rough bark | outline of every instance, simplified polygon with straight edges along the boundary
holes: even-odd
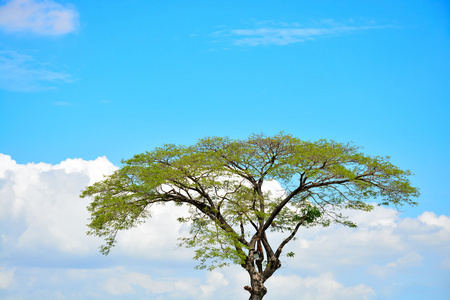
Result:
[[[251,278],[251,287],[246,286],[245,289],[250,292],[250,296],[249,300],[261,300],[267,292],[267,288],[265,287],[263,282],[263,278],[261,274],[257,272],[253,273],[249,273]]]
[[[261,300],[267,294],[267,289],[264,285],[265,281],[271,277],[274,273],[281,265],[281,263],[277,257],[271,256],[268,260],[268,262],[263,271],[258,271],[259,268],[255,268],[255,264],[249,261],[247,262],[246,269],[250,277],[251,286],[246,286],[243,288],[251,294],[249,300]]]

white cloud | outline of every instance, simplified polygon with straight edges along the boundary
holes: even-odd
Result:
[[[227,287],[229,283],[222,273],[217,271],[215,271],[207,273],[206,283],[200,286],[199,288],[201,292],[201,297],[203,297],[209,299],[213,297],[214,293],[218,288],[223,287]]]
[[[0,204],[2,208],[0,212],[0,222],[15,224],[16,229],[2,233],[2,239],[10,251],[19,250],[32,252],[40,249],[76,255],[96,254],[102,241],[96,238],[86,236],[87,229],[86,225],[89,215],[87,211],[88,199],[80,199],[79,195],[84,187],[102,179],[105,174],[111,174],[116,168],[104,156],[91,161],[86,161],[82,159],[68,159],[56,165],[41,163],[18,164],[9,156],[0,154]],[[152,210],[153,217],[140,226],[118,234],[118,247],[113,249],[113,253],[126,256],[153,259],[190,260],[193,255],[192,249],[180,249],[176,247],[178,240],[188,229],[183,225],[176,221],[178,217],[185,215],[187,208],[174,206],[169,204],[164,206],[154,206]]]
[[[109,294],[114,295],[120,295],[132,293],[134,292],[134,290],[131,284],[127,282],[126,283],[123,279],[117,278],[110,278],[105,282],[104,287],[104,288]]]
[[[8,270],[4,268],[0,268],[0,289],[6,289],[10,287],[14,282],[14,271],[16,270],[12,269]]]
[[[411,252],[406,254],[405,255],[394,262],[389,263],[386,267],[395,268],[404,267],[415,266],[422,261],[423,257],[415,252]]]
[[[422,256],[417,253],[413,252],[409,252],[395,261],[391,262],[384,266],[374,266],[368,271],[379,277],[384,279],[391,275],[391,276],[397,272],[409,267],[414,267],[419,266],[423,258]]]
[[[4,233],[2,237],[3,242],[11,252],[18,250],[29,252],[41,250],[56,251],[72,255],[80,255],[97,254],[102,240],[85,235],[87,229],[86,225],[89,215],[87,211],[88,199],[80,199],[79,195],[84,187],[102,179],[105,174],[110,174],[117,168],[103,156],[91,161],[86,161],[82,159],[68,159],[56,165],[41,163],[18,164],[9,156],[0,154],[0,204],[2,208],[0,212],[0,221],[15,227],[15,229]],[[193,257],[193,249],[176,248],[179,239],[188,229],[177,221],[178,217],[185,215],[187,208],[168,204],[164,206],[159,205],[153,206],[152,213],[153,217],[140,226],[118,234],[118,247],[113,249],[113,254],[129,257],[138,257],[148,259],[169,259],[174,261],[189,260]]]
[[[432,212],[425,212],[420,216],[419,215],[418,220],[425,224],[439,228],[439,227],[444,228],[445,228],[446,231],[450,231],[450,218],[447,217],[443,215],[438,217]]]
[[[239,268],[235,267],[218,271],[196,273],[192,272],[187,273],[179,272],[176,276],[164,277],[152,268],[150,264],[144,263],[146,272],[133,271],[123,267],[112,267],[101,269],[74,269],[50,268],[21,270],[21,273],[28,272],[28,277],[18,278],[17,286],[21,286],[26,293],[38,288],[43,291],[40,298],[53,298],[46,295],[53,295],[55,290],[59,290],[61,295],[78,299],[98,298],[103,299],[138,299],[142,298],[157,299],[213,299],[223,300],[248,298],[249,293],[242,288],[247,284],[247,277]],[[356,300],[371,299],[375,294],[374,290],[363,283],[352,286],[346,286],[340,282],[330,273],[325,273],[317,276],[275,275],[267,283],[268,293],[264,299],[271,300],[279,299],[296,300],[300,293],[305,300]],[[87,297],[95,294],[97,297]]]
[[[279,45],[280,46],[307,41],[322,37],[327,37],[340,35],[346,33],[381,28],[383,26],[376,26],[372,25],[368,26],[350,26],[327,21],[322,23],[320,27],[300,27],[298,23],[289,24],[281,22],[270,22],[270,25],[265,22],[257,22],[255,25],[259,28],[243,29],[235,29],[227,31],[221,31],[215,32],[215,35],[223,37],[228,36],[232,38],[235,45],[246,46],[275,45]],[[262,25],[269,25],[273,27],[258,27]]]
[[[402,235],[407,243],[420,249],[426,247],[434,249],[441,255],[445,255],[450,258],[450,217],[444,215],[438,216],[432,212],[425,212],[417,218],[407,218],[399,222],[396,231],[397,235]]]
[[[0,154],[0,209],[1,243],[0,286],[8,292],[7,296],[21,298],[25,293],[34,294],[39,290],[38,298],[55,298],[56,291],[67,297],[74,294],[76,298],[107,298],[133,299],[144,297],[159,299],[235,299],[249,297],[243,286],[248,285],[248,275],[238,266],[212,272],[192,271],[192,249],[175,249],[177,238],[186,233],[187,228],[177,222],[176,218],[185,212],[185,207],[155,206],[152,218],[140,226],[129,231],[119,233],[117,246],[108,257],[101,257],[97,248],[102,241],[85,235],[88,214],[86,210],[88,199],[79,199],[80,190],[114,171],[116,167],[103,157],[90,161],[79,159],[68,159],[56,165],[41,163],[18,164],[9,156]],[[403,218],[393,209],[376,206],[373,212],[350,212],[351,217],[360,225],[355,229],[339,226],[304,228],[299,231],[298,240],[290,243],[285,252],[296,252],[295,258],[282,257],[282,268],[266,283],[269,291],[265,299],[297,299],[300,292],[305,299],[390,299],[380,291],[386,286],[393,290],[392,295],[414,291],[407,280],[418,282],[417,288],[433,293],[440,288],[429,289],[430,282],[442,282],[449,277],[450,245],[450,220],[448,216],[425,212],[416,218]],[[275,195],[283,192],[275,182],[268,182],[264,189],[273,189]],[[274,232],[273,239],[280,240],[282,235]]]
[[[178,248],[177,246],[179,237],[188,234],[188,228],[176,219],[187,214],[187,207],[181,207],[170,204],[163,205],[156,205],[152,207],[152,217],[138,227],[119,233],[117,240],[117,246],[111,251],[120,253],[122,255],[133,257],[141,257],[147,259],[168,259],[178,261],[191,259],[194,255],[192,249]]]
[[[372,297],[375,293],[373,289],[363,284],[351,287],[346,287],[334,279],[333,275],[330,273],[324,273],[317,277],[313,277],[309,276],[304,278],[295,275],[285,276],[281,275],[275,276],[266,284],[271,295],[277,295],[271,299],[298,299],[298,295],[301,295],[301,300],[362,300],[373,299]]]
[[[286,252],[292,251],[296,254],[294,259],[287,259],[290,268],[292,266],[299,268],[324,272],[334,267],[356,266],[367,263],[374,259],[384,258],[387,253],[402,253],[407,250],[407,246],[402,242],[402,237],[394,233],[398,220],[398,216],[395,210],[382,207],[376,207],[371,213],[357,212],[348,212],[350,219],[356,222],[360,226],[356,229],[335,225],[325,228],[320,227],[300,229],[297,235],[298,240],[290,243],[287,247]]]
[[[105,157],[100,157],[93,161],[86,161],[79,159],[69,159],[57,165],[52,165],[43,163],[22,165],[18,164],[6,155],[0,154],[0,203],[2,207],[0,214],[0,220],[8,224],[15,224],[16,229],[2,235],[3,242],[8,244],[9,251],[20,250],[30,251],[40,248],[76,254],[82,254],[91,251],[92,247],[96,248],[93,240],[84,235],[86,230],[84,224],[88,217],[86,203],[77,197],[83,187],[102,178],[102,174],[109,174],[116,168]]]
[[[228,282],[222,273],[217,271],[208,272],[204,281],[193,278],[181,278],[175,279],[171,278],[165,279],[154,279],[149,275],[136,272],[128,272],[123,269],[119,269],[120,273],[115,270],[112,271],[117,275],[108,279],[102,287],[111,295],[117,295],[132,294],[136,293],[135,287],[143,288],[147,294],[159,295],[164,294],[171,298],[185,298],[186,296],[192,299],[210,299],[215,291],[220,288],[228,286]]]
[[[30,32],[39,35],[63,35],[75,31],[78,26],[78,13],[74,8],[60,4],[50,0],[38,1],[40,0],[11,0],[0,6],[0,28],[2,28],[7,32]]]
[[[11,91],[20,92],[31,92],[55,89],[54,84],[61,82],[73,82],[72,76],[64,72],[52,70],[48,65],[36,60],[31,56],[13,51],[0,50],[0,88]]]

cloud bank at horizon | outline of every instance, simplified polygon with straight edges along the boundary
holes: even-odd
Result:
[[[3,229],[1,239],[0,289],[4,295],[23,299],[68,297],[110,299],[135,299],[140,296],[151,295],[160,299],[207,299],[213,296],[218,299],[234,299],[248,297],[242,287],[248,283],[247,275],[238,266],[209,272],[193,271],[192,249],[176,248],[177,238],[187,233],[187,228],[175,220],[186,211],[184,207],[156,206],[152,218],[141,226],[120,234],[117,245],[110,256],[104,257],[97,252],[102,241],[85,235],[88,215],[86,208],[88,200],[79,198],[80,191],[87,185],[102,179],[104,174],[110,174],[117,168],[103,156],[91,161],[80,159],[68,159],[56,165],[41,163],[18,164],[8,155],[0,154],[0,225]],[[396,211],[390,208],[377,207],[372,213],[352,212],[352,218],[360,225],[356,230],[339,226],[304,229],[298,234],[298,240],[290,244],[286,250],[296,252],[295,259],[283,257],[283,267],[266,284],[269,290],[268,299],[296,299],[300,292],[307,299],[395,299],[400,295],[416,292],[411,284],[419,282],[415,289],[433,288],[434,292],[445,292],[450,269],[450,217],[444,215],[438,216],[432,212],[425,212],[416,218],[401,218]]]

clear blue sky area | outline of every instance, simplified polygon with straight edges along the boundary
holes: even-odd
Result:
[[[447,0],[259,1],[171,1],[0,0],[0,220],[2,235],[0,250],[0,298],[23,299],[212,299],[244,299],[248,296],[242,288],[248,279],[238,268],[212,272],[192,271],[192,250],[173,252],[176,239],[187,230],[168,221],[177,219],[176,208],[160,208],[154,215],[154,222],[120,236],[119,246],[106,258],[100,256],[97,249],[101,242],[85,236],[86,204],[77,197],[83,187],[109,173],[124,159],[167,143],[189,145],[206,136],[226,136],[239,139],[254,133],[275,134],[283,131],[305,140],[330,139],[362,145],[366,154],[389,156],[394,164],[416,173],[411,182],[421,190],[418,207],[405,207],[402,215],[391,209],[377,208],[369,215],[354,215],[361,226],[355,229],[335,227],[303,230],[293,245],[295,259],[283,261],[279,274],[270,279],[268,299],[297,299],[300,292],[304,300],[417,299],[447,299],[449,294],[450,264],[450,193],[448,189],[450,161],[450,5]]]

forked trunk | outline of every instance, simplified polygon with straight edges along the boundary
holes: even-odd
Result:
[[[278,258],[274,255],[273,255],[265,261],[267,262],[263,271],[263,257],[255,262],[247,258],[246,264],[242,266],[246,269],[250,277],[251,286],[246,286],[243,288],[251,294],[249,300],[261,300],[267,294],[267,289],[264,285],[265,281],[273,275],[275,271],[281,267],[281,263]]]

